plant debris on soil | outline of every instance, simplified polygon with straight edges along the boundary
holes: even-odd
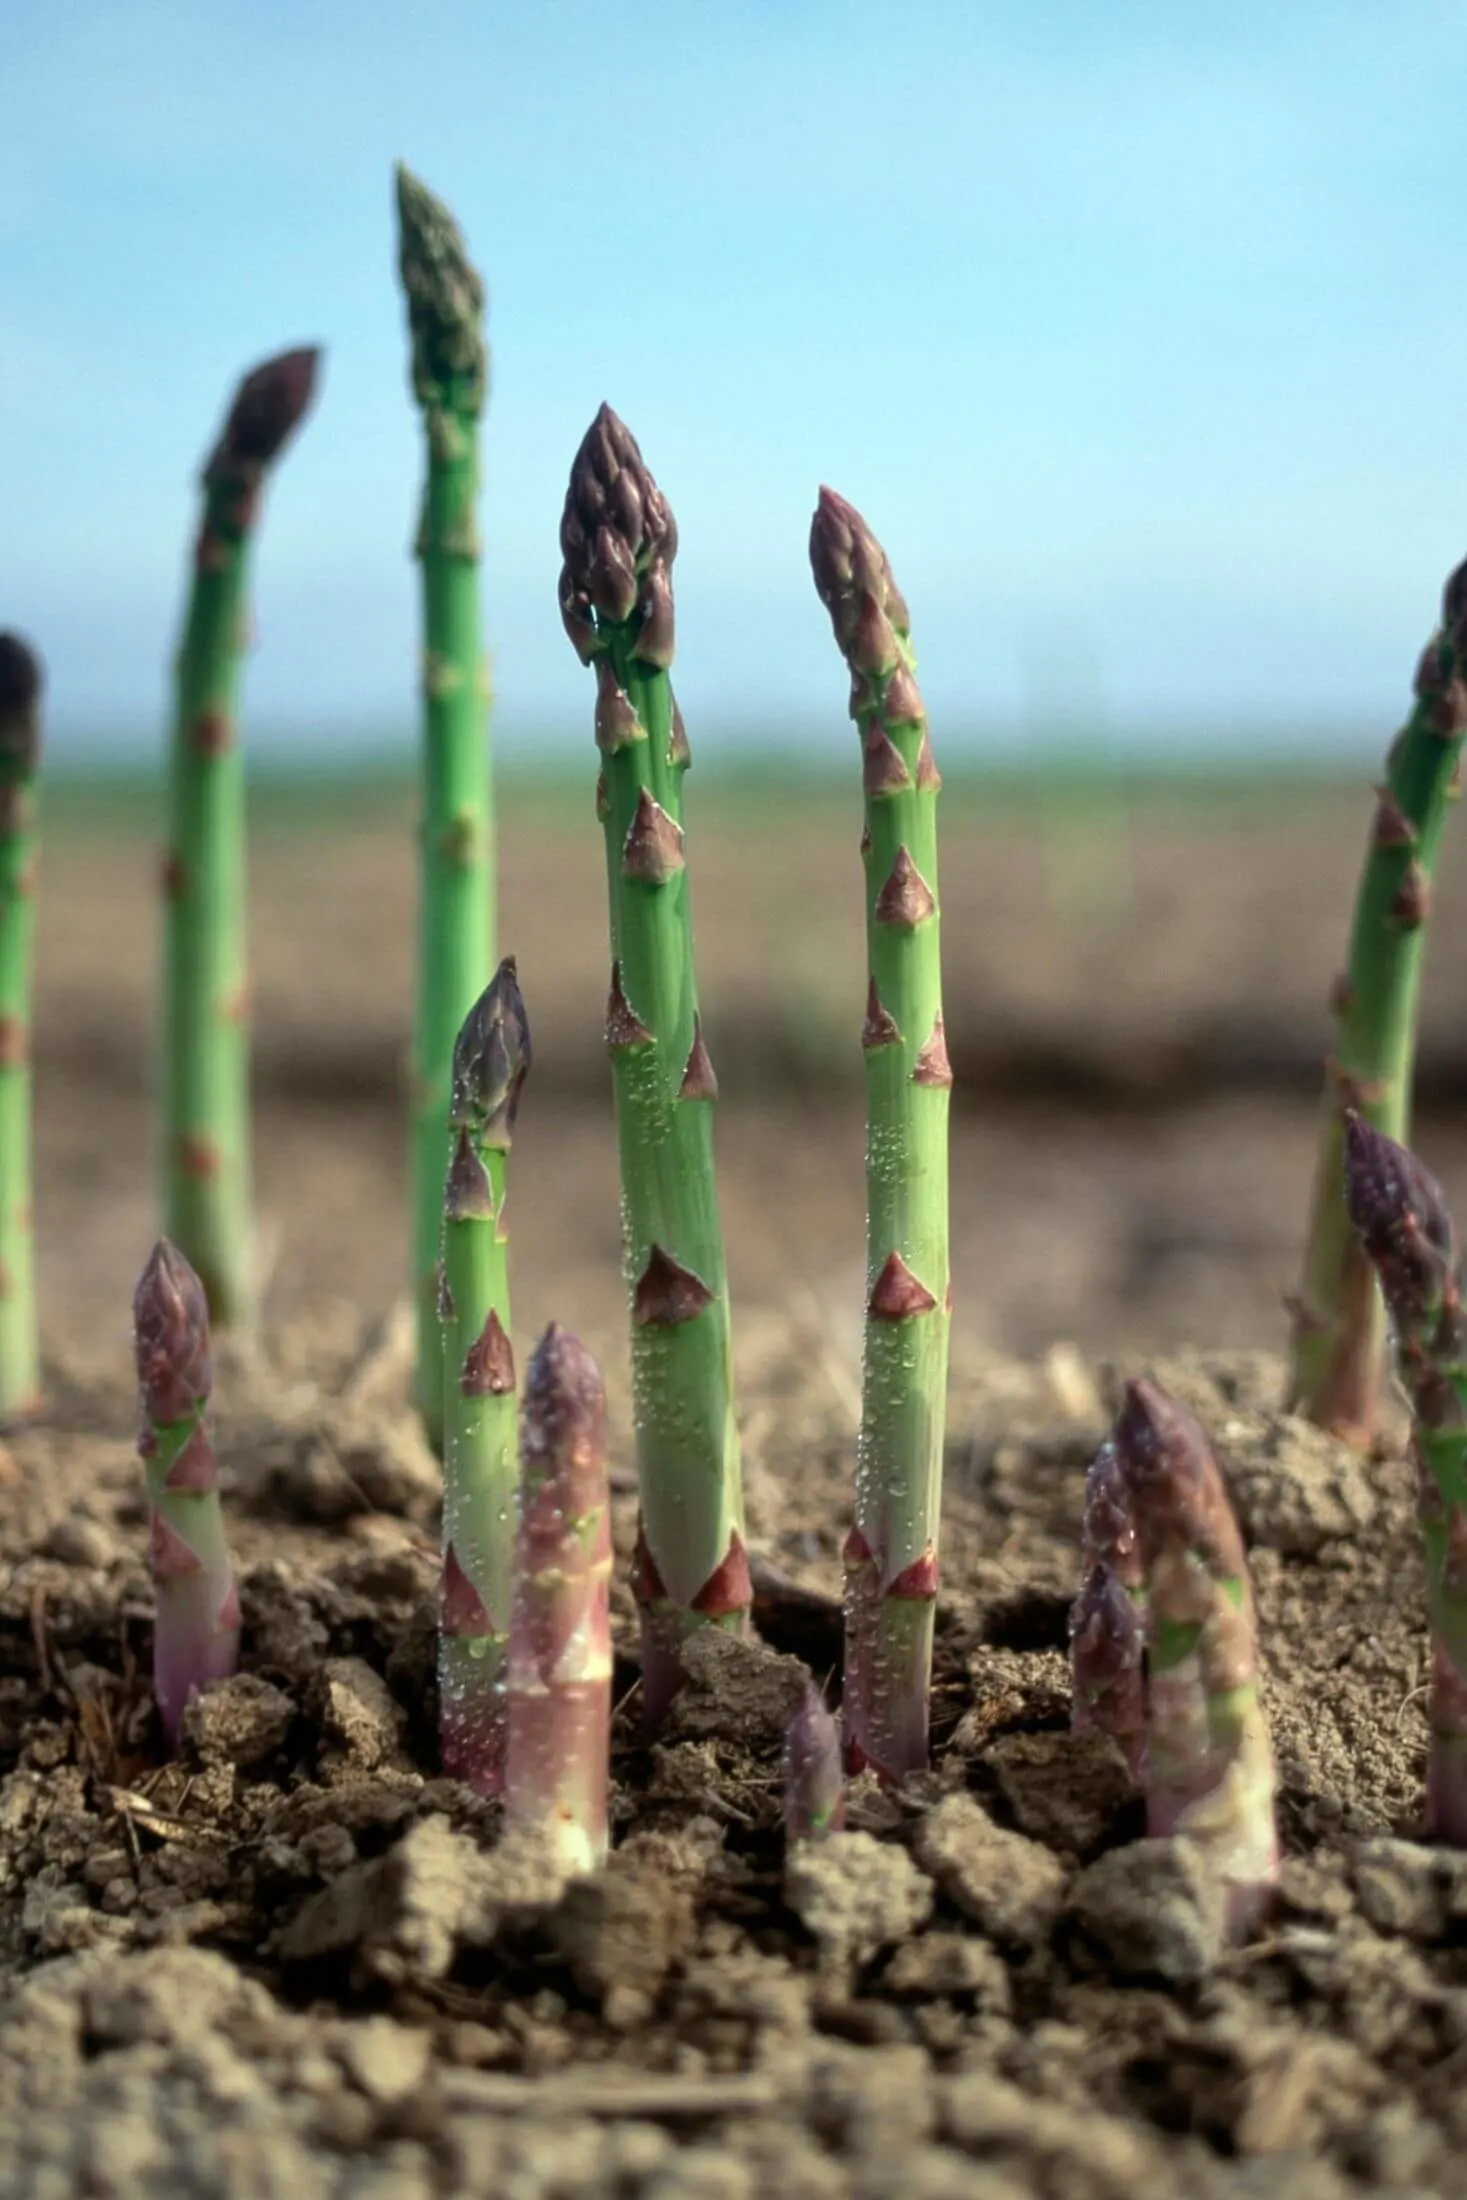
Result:
[[[293,1325],[256,1354],[221,1352],[215,1422],[244,1612],[244,1672],[190,1706],[180,1761],[167,1763],[149,1691],[151,1603],[126,1369],[52,1366],[48,1417],[0,1453],[0,2191],[29,2195],[327,2195],[376,2200],[493,2193],[497,2200],[834,2200],[837,2195],[1062,2200],[1459,2193],[1467,2130],[1467,1856],[1420,1846],[1425,1636],[1405,1420],[1367,1461],[1277,1411],[1282,1365],[1250,1353],[1170,1359],[1148,1369],[1204,1418],[1252,1550],[1286,1856],[1275,1914],[1254,1945],[1224,1951],[1216,1902],[1187,1842],[1142,1843],[1143,1810],[1109,1741],[1071,1733],[1066,1638],[1085,1470],[1128,1373],[1058,1349],[1037,1365],[955,1348],[931,1772],[896,1797],[856,1781],[844,1837],[785,1858],[779,1745],[808,1664],[822,1680],[840,1661],[839,1560],[853,1460],[849,1403],[802,1336],[772,1319],[740,1328],[758,1642],[707,1635],[665,1734],[648,1749],[638,1723],[635,1616],[624,1583],[636,1507],[629,1472],[616,1474],[618,1698],[610,1868],[569,1885],[499,1832],[498,1809],[437,1774],[434,1692],[437,1473],[407,1405],[402,1326]],[[588,1340],[619,1365],[615,1334]]]

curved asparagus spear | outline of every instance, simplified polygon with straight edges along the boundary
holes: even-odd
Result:
[[[1410,1152],[1353,1111],[1346,1120],[1346,1193],[1351,1223],[1381,1283],[1395,1331],[1401,1371],[1414,1407],[1419,1516],[1426,1558],[1428,1612],[1432,1643],[1427,1811],[1428,1833],[1444,1843],[1467,1849],[1467,1316],[1462,1305],[1457,1235],[1439,1185]]]
[[[1117,1465],[1135,1526],[1147,1597],[1148,1665],[1145,1779],[1148,1832],[1157,1837],[1185,1834],[1201,1846],[1226,1891],[1229,1933],[1243,1938],[1264,1910],[1278,1865],[1272,1750],[1258,1694],[1254,1611],[1246,1561],[1236,1522],[1210,1444],[1195,1418],[1156,1384],[1141,1380],[1127,1383],[1113,1438]]]
[[[846,1545],[845,1713],[850,1755],[896,1780],[926,1764],[951,1299],[948,1236],[948,1124],[951,1077],[943,1027],[937,889],[936,800],[940,784],[914,672],[907,611],[883,551],[858,511],[822,488],[810,535],[814,580],[852,674],[851,709],[862,742],[869,991],[863,1039],[867,1081],[867,1296],[862,1407],[853,1526]]]
[[[443,1546],[439,1644],[440,1734],[444,1770],[486,1794],[499,1793],[503,1773],[505,1660],[513,1577],[517,1434],[505,1216],[507,1160],[522,1086],[531,1062],[530,1032],[513,959],[507,957],[462,1026],[454,1056],[450,1121],[452,1152],[444,1194],[441,1372],[445,1407]]]
[[[37,852],[35,779],[39,760],[42,671],[36,655],[19,636],[0,633],[0,1417],[9,1418],[33,1411],[39,1396],[37,1313],[35,1300],[32,1163],[31,1004]]]
[[[176,684],[176,711],[169,772],[169,851],[165,866],[164,1085],[163,1161],[165,1229],[205,1283],[212,1320],[220,1327],[248,1324],[254,1313],[248,1072],[244,775],[234,715],[245,635],[247,562],[265,476],[310,405],[320,354],[306,347],[274,357],[244,377],[203,476],[204,503]]]
[[[1081,1590],[1071,1610],[1069,1626],[1074,1700],[1072,1722],[1075,1732],[1094,1728],[1111,1736],[1124,1753],[1133,1778],[1141,1778],[1145,1754],[1145,1617],[1143,1564],[1128,1492],[1113,1441],[1103,1445],[1087,1474],[1083,1538]]]
[[[596,1361],[574,1336],[552,1324],[532,1357],[525,1385],[520,1516],[509,1656],[505,1807],[508,1824],[543,1838],[572,1871],[591,1871],[604,1859],[608,1842],[607,1795],[612,1674],[609,1607],[612,1548],[604,1421],[604,1390]]]
[[[1296,1411],[1351,1441],[1367,1443],[1374,1430],[1386,1349],[1381,1297],[1368,1262],[1350,1228],[1344,1200],[1343,1115],[1351,1108],[1393,1139],[1408,1137],[1420,973],[1438,849],[1467,727],[1467,568],[1464,563],[1446,582],[1441,628],[1427,645],[1416,673],[1416,706],[1390,751],[1356,903],[1348,967],[1332,995],[1338,1033],[1326,1075],[1323,1128],[1301,1289],[1295,1311],[1289,1400]]]
[[[739,1445],[733,1410],[729,1303],[713,1161],[712,1116],[717,1087],[698,1017],[683,829],[682,780],[690,757],[667,671],[675,652],[671,568],[678,541],[674,519],[626,426],[603,404],[574,461],[562,525],[561,609],[567,633],[597,678],[596,735],[603,762],[597,805],[605,828],[613,962],[606,1035],[612,1062],[623,1199],[626,1274],[631,1295],[633,1388],[641,1509],[634,1587],[642,1611],[644,1715],[655,1729],[677,1685],[681,1639],[699,1623],[743,1627],[752,1597],[743,1530]]]
[[[784,1823],[788,1840],[823,1840],[843,1829],[845,1814],[843,1766],[839,1726],[812,1682],[789,1722],[786,1735],[785,1760]]]
[[[487,728],[488,676],[481,643],[477,501],[479,424],[487,392],[488,356],[484,333],[484,285],[467,259],[461,232],[446,208],[400,163],[396,172],[400,274],[407,301],[412,350],[412,383],[426,435],[427,476],[416,548],[422,570],[422,811],[412,1150],[413,1278],[417,1319],[416,1400],[433,1444],[442,1441],[441,1353],[436,1317],[445,1124],[454,1044],[463,1018],[486,983],[493,965],[493,837]]]
[[[240,1612],[218,1493],[217,1469],[206,1417],[212,1382],[209,1317],[202,1281],[179,1251],[164,1238],[155,1247],[139,1281],[134,1300],[135,1352],[141,1399],[139,1449],[145,1468],[151,1513],[149,1560],[156,1596],[153,1688],[169,1742],[176,1745],[184,1708],[193,1693],[237,1670]]]

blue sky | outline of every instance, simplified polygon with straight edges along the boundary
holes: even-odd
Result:
[[[394,263],[389,171],[400,154],[456,209],[489,284],[494,386],[486,437],[486,609],[505,738],[518,748],[584,738],[591,696],[555,615],[556,527],[570,457],[603,396],[631,424],[679,517],[679,688],[695,738],[842,742],[844,685],[804,558],[813,492],[826,479],[867,512],[907,593],[936,727],[1007,745],[1041,719],[1155,741],[1377,741],[1395,721],[1446,570],[1467,548],[1461,104],[1467,7],[1438,0],[1188,0],[630,0],[623,11],[576,1],[8,0],[0,15],[0,619],[30,633],[50,660],[56,745],[159,738],[198,464],[239,371],[285,344],[319,338],[329,350],[320,405],[274,480],[257,570],[258,649],[247,675],[251,737],[261,743],[406,739],[414,708],[415,580],[408,558],[420,457]]]

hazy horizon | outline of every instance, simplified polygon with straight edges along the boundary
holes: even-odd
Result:
[[[269,18],[237,1],[140,0],[127,10],[13,0],[0,25],[8,120],[0,161],[7,331],[0,357],[0,621],[30,634],[48,662],[56,755],[143,754],[161,739],[198,466],[240,372],[286,343],[320,339],[328,350],[319,404],[271,486],[256,572],[257,651],[246,674],[248,738],[270,754],[307,740],[330,753],[411,741],[417,606],[410,545],[421,455],[394,260],[390,167],[400,155],[455,209],[489,285],[493,388],[485,432],[485,603],[503,753],[584,739],[591,698],[556,618],[556,522],[571,455],[603,396],[627,418],[680,518],[678,684],[691,726],[724,759],[777,733],[840,754],[845,683],[804,563],[809,511],[822,478],[857,502],[885,542],[908,598],[933,721],[952,741],[1019,755],[1056,725],[1128,751],[1293,749],[1367,759],[1399,721],[1445,573],[1467,547],[1467,467],[1454,454],[1462,310],[1456,268],[1458,105],[1467,11],[1442,0],[1191,9],[925,0],[896,19],[871,0],[747,0],[739,9],[647,0],[633,49],[606,50],[602,8],[321,1]]]

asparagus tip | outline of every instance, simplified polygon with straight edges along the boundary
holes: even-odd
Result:
[[[529,1364],[522,1401],[526,1448],[550,1452],[573,1476],[592,1467],[604,1474],[605,1388],[599,1365],[589,1349],[571,1332],[553,1321],[542,1335]]]
[[[0,767],[13,777],[28,778],[34,773],[39,759],[40,721],[39,707],[44,675],[41,662],[35,651],[17,633],[0,632]]]
[[[148,1419],[161,1426],[182,1420],[207,1398],[213,1385],[207,1300],[203,1284],[190,1263],[167,1238],[159,1238],[142,1273],[134,1297],[134,1334],[137,1371]]]
[[[244,468],[264,468],[274,461],[303,418],[315,393],[322,354],[320,347],[296,347],[263,361],[240,381],[221,435],[204,471],[206,480],[226,477]]]
[[[678,546],[676,521],[633,436],[609,405],[603,403],[580,445],[570,473],[560,535],[563,560],[560,588],[562,617],[582,659],[590,663],[606,645],[602,628],[636,622],[635,656],[665,670],[674,655],[674,609],[670,574]]]
[[[449,407],[475,416],[481,410],[487,386],[488,358],[483,326],[486,287],[469,261],[460,225],[442,202],[400,160],[395,166],[395,191],[399,229],[399,271],[407,301],[412,354],[412,379],[415,398],[426,411]]]
[[[1356,1109],[1345,1110],[1345,1199],[1352,1224],[1379,1273],[1386,1298],[1394,1307],[1425,1301],[1444,1269],[1455,1270],[1459,1259],[1455,1228],[1440,1185],[1411,1151],[1375,1127]]]
[[[531,1034],[524,1001],[518,985],[516,959],[507,955],[463,1022],[455,1045],[452,1073],[451,1121],[460,1128],[470,1128],[479,1142],[508,1150],[510,1146],[521,1093],[532,1062]]]
[[[839,1728],[816,1687],[810,1683],[788,1724],[785,1748],[785,1830],[788,1838],[822,1840],[842,1829],[844,1822],[844,1789]]]
[[[0,713],[30,709],[39,699],[42,682],[42,668],[37,653],[19,636],[10,632],[0,633]]]

